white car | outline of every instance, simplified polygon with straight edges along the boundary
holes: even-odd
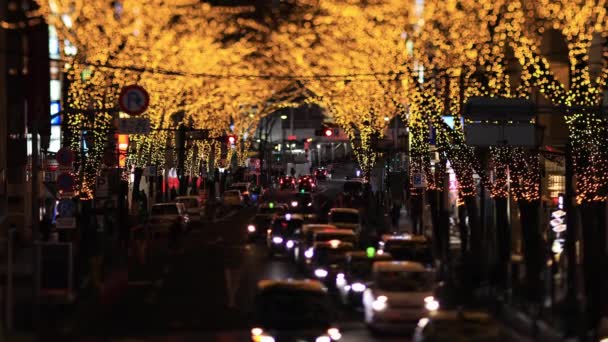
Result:
[[[228,190],[223,193],[222,201],[223,205],[228,206],[243,206],[244,204],[244,199],[239,190]]]
[[[350,229],[358,235],[362,229],[362,222],[359,210],[351,208],[332,208],[329,213],[328,218],[329,223],[341,229]]]
[[[374,263],[372,276],[373,284],[365,290],[363,297],[364,321],[371,331],[410,332],[415,328],[419,319],[428,315],[429,311],[435,311],[439,309],[439,303],[433,296],[436,275],[432,269],[426,268],[421,263],[402,261],[383,261]]]
[[[176,202],[184,204],[187,213],[191,220],[192,221],[201,221],[204,215],[204,209],[205,209],[203,201],[201,197],[197,196],[176,196]]]
[[[312,247],[314,244],[314,236],[316,232],[323,231],[333,231],[337,229],[335,226],[327,224],[305,224],[302,229],[302,233],[298,242],[294,248],[294,260],[299,266],[303,266],[306,258],[304,256],[305,251]]]
[[[183,232],[186,229],[189,223],[189,217],[183,203],[159,203],[153,205],[148,220],[148,227],[151,233],[154,234],[168,233],[172,224],[179,221]]]

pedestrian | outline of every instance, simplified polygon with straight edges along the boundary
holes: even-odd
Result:
[[[392,207],[391,210],[391,220],[394,232],[399,232],[399,224],[401,208],[401,204],[399,202],[395,202]]]
[[[181,228],[181,220],[180,218],[176,218],[169,228],[169,232],[168,247],[170,252],[175,252],[175,253],[179,251],[181,246],[180,244]]]
[[[411,210],[412,232],[414,234],[419,235],[423,233],[422,220],[422,205],[423,207],[422,195],[417,191],[411,192]]]
[[[296,172],[295,168],[292,167],[290,171],[291,176],[294,177],[295,177]]]

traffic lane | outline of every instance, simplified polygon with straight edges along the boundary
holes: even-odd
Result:
[[[123,336],[153,336],[191,331],[211,330],[215,331],[234,330],[237,326],[242,329],[244,318],[241,313],[228,305],[231,291],[236,291],[237,287],[226,283],[239,283],[238,275],[225,271],[237,268],[247,258],[244,242],[246,238],[246,224],[255,211],[255,208],[243,208],[211,224],[195,228],[188,234],[182,235],[183,253],[169,253],[166,238],[153,239],[150,243],[150,257],[145,266],[148,270],[131,270],[130,285],[121,300],[106,311],[96,316],[78,320],[78,334],[118,337]]]

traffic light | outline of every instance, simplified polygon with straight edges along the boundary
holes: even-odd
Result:
[[[328,127],[323,127],[320,129],[315,131],[315,135],[318,136],[330,137],[334,136],[336,132],[334,128]]]

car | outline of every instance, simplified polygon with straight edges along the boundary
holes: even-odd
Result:
[[[298,213],[302,214],[307,221],[312,222],[316,221],[318,217],[315,211],[315,209],[312,194],[308,192],[297,192],[294,196],[290,203],[291,209],[294,213]]]
[[[294,248],[294,259],[297,265],[303,267],[306,259],[305,254],[306,250],[313,247],[314,241],[314,234],[319,231],[332,231],[338,229],[335,226],[327,224],[304,224],[302,229],[302,233],[298,242]]]
[[[309,272],[317,279],[321,281],[329,288],[334,289],[335,287],[335,280],[338,273],[343,273],[346,259],[346,253],[350,252],[354,250],[354,246],[352,243],[344,242],[337,240],[332,240],[325,242],[317,242],[313,245],[311,258],[306,260],[309,261]]]
[[[182,203],[185,207],[191,222],[201,222],[204,216],[205,208],[204,203],[202,197],[198,196],[179,196],[175,198],[177,203]]]
[[[444,311],[440,310],[431,312],[425,317],[421,318],[418,322],[413,335],[412,342],[419,342],[442,341],[481,341],[512,342],[525,340],[523,338],[501,324],[491,317],[488,313],[476,311],[464,312],[466,311]]]
[[[238,182],[231,184],[228,188],[228,190],[238,190],[243,198],[244,203],[249,204],[250,204],[252,200],[250,196],[251,195],[250,190],[251,192],[251,183],[245,182]]]
[[[372,332],[384,331],[389,332],[413,332],[419,319],[426,316],[428,312],[439,309],[439,303],[433,296],[436,275],[434,270],[426,267],[421,263],[405,261],[381,261],[373,264],[372,275],[373,284],[364,291],[363,298],[363,307],[365,323]]]
[[[328,170],[325,168],[324,168],[320,167],[322,168],[318,168],[314,171],[314,175],[317,180],[326,180],[328,176]]]
[[[392,260],[390,254],[378,254],[371,251],[353,251],[346,254],[346,261],[343,273],[339,273],[336,278],[336,287],[340,301],[343,305],[357,308],[362,306],[362,299],[363,293],[372,283],[372,269],[375,262]]]
[[[222,197],[222,204],[226,206],[235,207],[240,207],[244,206],[244,199],[239,190],[229,190],[225,191]]]
[[[382,236],[378,249],[380,253],[390,253],[395,260],[408,261],[415,261],[430,266],[434,264],[432,249],[432,245],[429,239],[423,235],[403,234],[393,235],[387,234]]]
[[[317,280],[263,280],[258,283],[257,290],[253,305],[251,332],[251,342],[271,342],[290,341],[313,342],[332,342],[339,341],[343,335],[335,324],[336,314],[326,288]]]
[[[288,210],[289,208],[286,204],[282,203],[274,202],[266,202],[268,203],[263,203],[258,206],[258,214],[263,215],[265,215],[272,219],[276,215],[281,215],[285,214]]]
[[[362,223],[360,214],[358,209],[348,208],[331,208],[328,215],[328,219],[329,223],[343,229],[350,229],[359,234],[362,229]]]
[[[298,181],[298,191],[301,192],[312,192],[316,191],[316,184],[313,177],[308,176],[302,176]]]
[[[249,242],[264,238],[266,237],[267,231],[270,227],[272,222],[273,217],[265,214],[257,213],[251,220],[247,225],[247,239]]]
[[[354,196],[355,197],[359,197],[363,195],[365,182],[361,179],[350,179],[345,182],[343,186],[343,192],[348,195]]]
[[[294,177],[290,176],[281,176],[279,179],[279,189],[282,190],[294,190],[296,186],[296,181]]]
[[[148,227],[151,233],[155,235],[168,233],[172,224],[178,221],[183,232],[188,229],[190,219],[183,203],[157,203],[152,206],[148,220]]]
[[[300,236],[304,220],[301,215],[297,214],[286,213],[286,214],[275,217],[267,234],[267,244],[269,255],[273,256],[278,253],[285,254],[290,254]]]

